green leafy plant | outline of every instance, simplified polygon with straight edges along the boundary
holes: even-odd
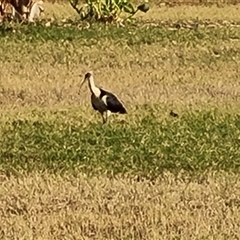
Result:
[[[93,20],[101,22],[123,22],[123,21],[132,19],[133,16],[139,11],[145,12],[145,13],[149,10],[149,6],[147,1],[141,4],[135,9],[133,5],[130,1],[131,0],[86,0],[84,4],[79,4],[79,0],[70,0],[70,4],[75,10],[79,15],[82,20]],[[122,16],[124,13],[129,15],[124,19]]]

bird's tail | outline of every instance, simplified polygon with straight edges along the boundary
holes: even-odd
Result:
[[[122,108],[119,112],[121,114],[127,114],[127,110],[123,107]]]

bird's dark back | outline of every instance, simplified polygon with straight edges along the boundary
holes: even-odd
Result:
[[[100,88],[101,92],[100,97],[101,98],[105,96],[107,96],[106,100],[108,109],[113,112],[118,112],[122,114],[126,114],[127,112],[125,108],[118,98],[112,93],[109,92],[105,90]]]

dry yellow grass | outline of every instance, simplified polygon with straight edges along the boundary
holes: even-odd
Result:
[[[239,13],[238,15],[239,10],[239,6],[225,6],[222,8],[220,8],[216,6],[177,6],[173,8],[170,8],[166,6],[162,7],[158,7],[154,5],[153,5],[149,12],[147,14],[139,13],[138,17],[142,17],[143,20],[179,20],[184,19],[182,20],[191,19],[197,19],[201,20],[205,19],[218,20],[229,20],[238,21],[240,18]]]
[[[145,239],[153,240],[163,239],[230,239],[238,239],[240,235],[240,202],[239,198],[240,190],[240,181],[239,176],[222,173],[214,173],[193,179],[182,176],[177,178],[167,173],[154,182],[133,180],[123,177],[111,179],[103,177],[89,179],[81,175],[77,177],[67,175],[61,176],[54,176],[46,173],[42,174],[37,173],[29,176],[22,175],[17,177],[2,175],[0,193],[0,236],[2,240],[9,239],[37,239],[41,240],[66,239]]]
[[[96,84],[114,92],[121,98],[128,107],[149,103],[159,103],[166,106],[173,105],[180,108],[197,107],[204,105],[237,109],[240,95],[240,90],[238,86],[238,68],[239,60],[218,60],[212,51],[212,46],[183,48],[167,46],[163,47],[157,44],[147,45],[141,45],[141,52],[137,47],[122,47],[107,41],[100,46],[84,47],[86,46],[72,48],[71,43],[68,52],[62,45],[49,47],[48,43],[32,47],[36,55],[22,57],[18,55],[13,61],[1,63],[2,67],[1,73],[4,77],[1,83],[2,91],[0,97],[2,111],[6,109],[25,108],[38,106],[45,107],[63,107],[74,106],[89,107],[89,92],[86,84],[82,90],[79,96],[79,86],[86,71],[92,69],[94,73]],[[240,44],[236,42],[227,42],[215,48],[223,49],[240,48]],[[217,64],[213,63],[207,58],[217,59]],[[24,65],[19,64],[20,58]],[[56,47],[54,51],[50,48]]]
[[[135,16],[139,19],[151,21],[156,20],[175,20],[197,19],[201,20],[205,19],[218,20],[227,20],[238,21],[240,20],[239,11],[239,5],[234,6],[230,5],[227,5],[223,7],[217,7],[216,5],[210,6],[180,6],[172,7],[155,5],[157,4],[151,2],[150,7],[151,7],[148,13],[142,13],[140,12]],[[49,18],[54,17],[58,19],[63,18],[72,18],[77,17],[77,14],[68,3],[56,3],[54,4],[47,2],[44,3],[45,10],[44,17]]]

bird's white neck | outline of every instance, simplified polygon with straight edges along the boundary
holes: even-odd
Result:
[[[100,89],[95,86],[94,80],[92,76],[89,78],[89,79],[88,83],[90,91],[97,97],[99,97],[101,92]]]

